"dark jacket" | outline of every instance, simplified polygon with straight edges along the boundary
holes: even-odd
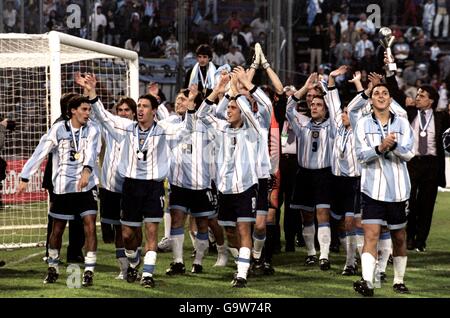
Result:
[[[445,154],[443,142],[443,134],[446,129],[450,127],[450,118],[448,112],[439,112],[435,110],[433,112],[434,117],[436,150],[438,159],[438,175],[439,177],[438,182],[438,186],[444,187],[446,186],[445,169]],[[399,89],[395,76],[385,77],[392,98],[394,99],[406,110],[409,122],[412,124],[418,113],[417,108],[413,107],[405,107],[406,96],[403,91]]]

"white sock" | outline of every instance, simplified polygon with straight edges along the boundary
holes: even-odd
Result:
[[[250,256],[251,252],[249,248],[245,247],[241,247],[239,250],[239,255],[237,267],[238,271],[237,276],[238,277],[246,279],[247,277],[248,270],[250,266]]]
[[[226,266],[228,259],[228,255],[227,250],[228,248],[226,244],[225,243],[222,245],[216,245],[217,247],[218,255],[217,260],[214,266]]]
[[[169,210],[168,208],[164,214],[164,237],[166,238],[170,238],[171,224],[171,215]]]
[[[330,224],[328,223],[323,223],[318,225],[318,239],[320,247],[320,255],[319,259],[328,259],[329,257],[329,250],[331,239],[331,233]]]
[[[118,261],[120,267],[120,271],[123,273],[126,273],[129,263],[125,253],[125,249],[123,248],[116,248],[116,258]]]
[[[378,242],[378,259],[380,270],[380,272],[386,272],[387,262],[388,264],[389,257],[392,251],[392,244],[391,237],[389,232],[384,232],[386,233],[381,233],[380,238]]]
[[[264,233],[261,235],[259,235],[254,232],[253,233],[253,245],[252,254],[254,259],[260,259],[262,251],[266,238],[266,234]]]
[[[89,251],[86,253],[85,260],[85,271],[90,271],[94,272],[94,269],[96,265],[96,259],[97,259],[95,251]]]
[[[373,289],[373,282],[375,270],[376,263],[376,259],[370,253],[366,252],[364,252],[361,257],[362,271],[362,276],[365,281],[367,281],[369,287]]]
[[[364,232],[362,228],[356,228],[355,233],[356,231],[356,243],[358,252],[360,256],[361,258],[362,256],[362,251],[364,243]]]
[[[344,250],[344,251],[347,256],[347,236],[346,232],[342,232],[344,233],[339,233],[339,237],[340,245]]]
[[[59,250],[57,249],[48,248],[48,267],[52,267],[55,268],[57,273],[59,274]]]
[[[170,233],[170,237],[172,248],[173,258],[175,263],[183,263],[183,255],[184,233],[184,229],[185,228],[182,227],[178,228],[172,228]]]
[[[155,251],[147,251],[146,255],[145,253],[144,261],[143,272],[142,277],[146,277],[150,276],[150,278],[153,274],[155,269],[157,254]]]
[[[196,252],[194,261],[192,263],[201,265],[205,252],[208,248],[209,247],[208,232],[203,233],[197,232],[195,242],[195,248]]]
[[[195,249],[195,237],[197,233],[197,232],[196,230],[193,234],[190,230],[189,233],[190,237],[192,244],[192,245]]]
[[[239,250],[236,248],[232,247],[228,247],[228,249],[234,260],[237,261],[237,260],[239,256]]]
[[[140,261],[140,254],[138,251],[130,250],[125,249],[125,253],[127,258],[129,262],[130,267],[135,268],[139,265]]]
[[[314,224],[310,224],[312,225],[304,226],[303,229],[302,233],[304,238],[305,244],[307,251],[307,255],[309,256],[316,255],[315,245],[314,243],[315,229]]]
[[[354,266],[355,264],[355,259],[357,247],[356,238],[356,236],[354,232],[349,232],[348,234],[347,232],[346,243],[346,266]]]
[[[407,263],[407,256],[394,256],[393,259],[394,275],[394,279],[393,284],[399,284],[404,283],[404,277],[406,269]]]

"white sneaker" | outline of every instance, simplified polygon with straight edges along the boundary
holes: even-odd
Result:
[[[227,253],[219,253],[218,256],[216,263],[212,266],[215,267],[224,267],[226,266],[228,261],[228,257]]]
[[[165,237],[164,236],[158,244],[158,252],[168,252],[172,251],[172,248],[170,238]]]

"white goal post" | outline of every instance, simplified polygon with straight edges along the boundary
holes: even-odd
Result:
[[[53,31],[46,34],[31,35],[27,34],[0,34],[0,117],[15,121],[16,125],[15,130],[7,130],[4,147],[0,155],[7,163],[6,179],[1,182],[2,205],[0,211],[0,249],[30,246],[39,246],[45,243],[47,228],[47,216],[48,208],[46,191],[41,187],[45,162],[30,181],[26,193],[20,196],[15,194],[19,183],[19,174],[23,165],[31,155],[42,136],[61,113],[59,101],[64,93],[73,92],[82,93],[81,89],[74,83],[74,72],[90,72],[96,74],[98,82],[97,94],[108,109],[122,96],[128,96],[136,100],[139,95],[139,62],[138,53]]]

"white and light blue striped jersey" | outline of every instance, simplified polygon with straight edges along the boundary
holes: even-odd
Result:
[[[88,191],[98,184],[98,168],[96,162],[98,154],[98,147],[100,135],[96,124],[89,120],[81,129],[74,129],[74,135],[73,137],[69,121],[61,121],[54,124],[49,130],[41,139],[37,147],[30,158],[23,167],[20,177],[24,179],[29,179],[37,170],[42,162],[51,151],[52,155],[52,181],[55,194],[61,194],[78,192],[77,187],[84,166],[88,166],[92,169],[87,186],[81,189],[82,192]],[[79,143],[78,147],[74,144]]]
[[[153,124],[147,131],[143,131],[139,128],[138,123],[128,119],[116,116],[105,110],[104,106],[98,98],[91,101],[93,110],[98,121],[108,132],[117,143],[123,145],[118,170],[120,176],[135,179],[161,181],[167,177],[170,165],[169,156],[169,141],[180,139],[182,125],[168,124],[163,120]],[[138,157],[142,154],[142,158]]]
[[[286,112],[286,117],[297,137],[298,143],[297,153],[299,166],[308,169],[319,169],[326,168],[331,166],[332,137],[330,120],[328,119],[321,123],[315,123],[312,119],[297,112],[295,108],[298,100],[295,97],[291,96],[288,100]]]
[[[213,150],[214,144],[208,137],[208,132],[206,127],[203,122],[197,119],[193,113],[187,112],[185,122],[183,122],[182,116],[170,116],[174,122],[186,124],[187,132],[183,135],[182,140],[173,147],[171,153],[171,164],[168,178],[169,183],[184,188],[195,190],[201,190],[211,188],[211,166],[213,162]]]
[[[209,110],[212,103],[206,99],[200,108],[197,113],[197,117],[202,120],[214,137],[216,160],[216,184],[219,191],[224,194],[235,194],[244,192],[252,186],[258,183],[258,177],[256,169],[258,149],[257,141],[260,137],[260,127],[256,121],[256,126],[248,120],[246,116],[242,116],[243,122],[243,126],[239,128],[232,128],[228,122],[220,119],[213,115]],[[242,112],[250,110],[250,105],[245,97],[239,96],[236,101]]]
[[[332,158],[331,163],[332,173],[337,176],[354,177],[360,176],[360,165],[356,157],[353,128],[349,127],[347,130],[342,121],[342,115],[341,102],[339,96],[338,90],[335,88],[328,90],[328,87],[323,87],[326,94],[324,98],[329,110],[330,121],[332,126],[333,145],[332,152]]]
[[[359,92],[347,106],[350,121],[352,128],[356,127],[356,122],[361,118],[368,115],[372,114],[372,106],[369,101],[369,97],[363,92],[360,93]],[[403,118],[408,119],[406,111],[393,99],[390,105],[390,109],[392,113],[398,116]]]
[[[373,114],[362,118],[359,120],[355,129],[356,145],[356,153],[362,169],[361,176],[361,191],[370,197],[375,200],[389,202],[401,202],[407,200],[410,194],[410,180],[406,163],[414,156],[413,147],[414,142],[413,133],[409,123],[407,119],[397,116],[392,113],[388,124],[384,126],[382,131],[379,123]],[[384,154],[378,154],[375,147],[381,144],[383,136],[389,133],[394,133],[396,139],[397,145],[395,149]]]
[[[118,172],[118,168],[121,156],[121,150],[123,145],[115,141],[113,137],[109,134],[107,130],[102,127],[102,137],[105,144],[105,151],[102,164],[101,183],[102,187],[112,192],[121,193],[124,179]]]
[[[256,86],[254,86],[249,92],[257,103],[258,107],[258,111],[254,112],[249,108],[243,108],[243,112],[249,121],[253,122],[253,125],[255,125],[254,121],[257,121],[261,130],[260,139],[258,139],[258,151],[257,170],[258,178],[269,178],[270,174],[271,166],[269,148],[269,140],[268,142],[272,110],[273,110],[272,103],[269,97],[265,94],[263,90]],[[221,100],[215,109],[215,115],[221,119],[226,119],[226,110],[229,100],[229,96],[226,94]]]

